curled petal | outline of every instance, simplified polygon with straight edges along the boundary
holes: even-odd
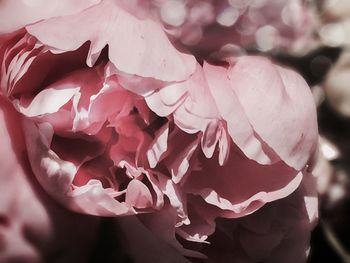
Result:
[[[46,138],[45,135],[49,133],[39,129],[44,126],[38,126],[31,121],[24,118],[23,123],[24,130],[26,131],[25,136],[27,149],[30,163],[31,163],[33,171],[39,181],[47,191],[56,195],[55,197],[61,199],[61,195],[66,193],[70,190],[70,186],[77,171],[77,167],[71,162],[61,160],[49,147],[52,138]]]
[[[53,18],[26,27],[29,33],[36,37],[43,43],[49,46],[64,52],[75,50],[89,40],[91,44],[87,63],[92,66],[103,48],[108,44],[109,50],[109,57],[112,63],[120,70],[126,73],[133,74],[144,77],[150,77],[165,81],[181,81],[186,79],[195,71],[195,61],[194,57],[180,52],[175,49],[168,39],[160,24],[150,18],[140,19],[137,15],[137,6],[131,10],[119,2],[105,0],[100,3],[75,15]],[[89,27],[85,27],[88,23]]]
[[[227,199],[221,197],[218,193],[211,189],[201,189],[200,194],[207,203],[214,205],[218,207],[223,210],[232,211],[234,215],[233,217],[239,216],[243,214],[247,214],[251,213],[260,208],[263,204],[287,197],[291,193],[297,188],[300,183],[302,179],[302,175],[300,172],[292,181],[281,190],[277,190],[268,192],[260,192],[254,195],[243,202],[238,204],[234,204]]]
[[[79,166],[71,162],[62,160],[50,147],[51,139],[45,136],[52,136],[52,133],[45,131],[46,125],[37,125],[30,120],[24,120],[25,136],[29,159],[33,172],[46,191],[61,203],[76,211],[96,215],[109,216],[133,214],[137,213],[135,209],[146,204],[152,204],[152,198],[143,185],[135,190],[135,183],[131,183],[130,187],[126,189],[126,201],[119,201],[119,197],[125,194],[125,191],[117,191],[112,188],[107,188],[103,186],[100,180],[95,179],[91,179],[84,183],[81,178],[91,178],[91,173],[95,171],[85,165]],[[144,193],[147,202],[140,202],[144,199],[139,199],[133,194],[138,193]],[[80,180],[84,184],[75,186],[74,181],[76,177],[80,178],[76,183]],[[157,192],[157,205],[159,202],[159,192]],[[94,169],[100,170],[95,164]],[[103,166],[107,164],[99,162]],[[98,173],[93,176],[99,177]],[[103,176],[107,178],[106,172]]]
[[[147,104],[151,110],[155,112],[159,116],[165,117],[169,115],[175,111],[183,101],[186,95],[187,90],[187,86],[182,83],[176,83],[164,87],[164,88],[157,90],[149,95],[145,97]]]
[[[198,140],[194,140],[191,144],[186,147],[180,155],[178,155],[172,163],[170,169],[172,176],[172,180],[176,183],[177,183],[181,182],[184,177],[189,170],[190,166],[190,161],[192,156],[198,147]]]
[[[174,119],[174,123],[182,130],[187,133],[194,134],[194,133],[203,132],[203,135],[201,141],[202,150],[208,158],[211,158],[219,140],[223,143],[222,137],[225,135],[218,110],[209,88],[205,73],[200,65],[198,63],[196,71],[188,80],[166,86],[145,97],[148,106],[159,116],[167,116],[172,115]],[[221,153],[220,158],[222,164],[225,159]],[[227,152],[222,154],[226,155]]]
[[[126,190],[126,198],[125,202],[131,206],[135,207],[136,208],[145,208],[150,207],[153,205],[152,196],[149,190],[143,183],[138,180],[132,180],[128,185],[127,189]]]
[[[68,15],[80,12],[81,11],[101,1],[99,0],[79,0],[74,2],[67,0],[54,0],[50,2],[50,5],[47,5],[47,2],[43,0],[28,0],[24,1],[16,0],[5,0],[1,2],[0,15],[1,19],[0,24],[0,34],[12,32],[25,26],[36,22],[41,20],[50,18],[52,17]],[[13,15],[13,10],[17,11],[16,12],[16,16]]]
[[[167,151],[167,143],[169,130],[169,126],[167,123],[162,129],[158,131],[158,134],[155,139],[150,146],[150,148],[147,152],[147,155],[149,163],[151,168],[153,168],[156,166],[162,155],[164,153]]]
[[[202,250],[212,262],[227,262],[228,258],[232,262],[267,262],[271,263],[280,262],[296,262],[301,263],[306,262],[309,246],[310,234],[315,225],[316,220],[315,213],[311,218],[307,209],[308,203],[307,198],[317,200],[317,194],[315,190],[315,182],[310,174],[304,173],[303,180],[297,190],[287,197],[268,204],[252,214],[236,219],[216,219],[216,232],[208,238],[209,244],[204,244]],[[204,219],[212,216],[205,213],[208,209],[198,210]],[[317,201],[310,206],[317,209]],[[196,207],[200,207],[201,203],[195,202]]]
[[[227,123],[227,129],[234,143],[250,158],[262,164],[267,164],[275,162],[277,158],[275,156],[272,152],[266,151],[263,146],[261,141],[257,137],[253,128],[247,117],[245,112],[234,91],[234,88],[227,77],[227,72],[225,68],[211,65],[206,62],[204,69],[211,93],[213,96],[221,116]]]
[[[124,203],[119,202],[114,198],[121,194],[111,189],[112,188],[107,189],[103,187],[100,181],[92,179],[86,184],[82,186],[78,187],[74,187],[74,190],[68,193],[67,197],[68,197],[70,202],[69,205],[71,209],[88,214],[103,216],[125,215],[135,213]]]
[[[310,157],[316,148],[318,131],[317,126],[315,105],[309,87],[300,75],[288,69],[273,65],[271,62],[264,58],[252,57],[242,57],[233,65],[229,68],[228,73],[232,89],[236,95],[252,127],[259,137],[286,163],[297,170],[301,170],[307,163]]]
[[[239,217],[253,212],[261,207],[266,203],[274,201],[285,197],[291,194],[299,185],[302,179],[302,173],[291,168],[281,161],[272,165],[262,165],[245,157],[237,148],[233,147],[228,160],[224,166],[220,166],[215,160],[208,160],[201,155],[199,158],[201,169],[192,171],[191,176],[188,176],[185,183],[185,191],[192,194],[199,195],[209,204],[216,206],[226,212],[231,211],[231,215],[222,213],[226,217]]]
[[[50,114],[58,112],[60,108],[73,98],[73,96],[77,95],[80,89],[79,87],[71,87],[73,88],[59,89],[49,88],[42,91],[35,97],[27,107],[21,105],[19,101],[15,99],[14,103],[15,105],[21,113],[29,117],[33,117],[40,116],[46,114]]]

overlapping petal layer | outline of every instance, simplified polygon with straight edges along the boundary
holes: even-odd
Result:
[[[78,3],[69,7],[63,2],[56,5],[57,12],[41,11],[24,18],[16,24],[9,24],[2,30],[20,29],[1,38],[0,55],[0,73],[1,99],[9,100],[4,105],[12,111],[19,127],[12,137],[20,139],[17,152],[28,158],[30,169],[43,188],[66,208],[83,213],[100,216],[133,216],[129,223],[127,218],[117,219],[129,243],[128,248],[139,262],[143,252],[150,261],[159,250],[147,251],[135,240],[134,223],[143,238],[151,235],[152,245],[168,251],[173,261],[188,262],[183,256],[214,259],[218,262],[216,247],[220,245],[216,238],[228,241],[228,246],[238,252],[230,257],[254,261],[267,260],[277,262],[281,255],[276,249],[296,240],[293,231],[307,230],[300,245],[294,252],[298,255],[304,255],[314,213],[315,197],[309,196],[306,171],[317,144],[317,131],[315,107],[307,84],[297,73],[274,64],[266,58],[248,56],[235,58],[213,64],[196,62],[195,57],[179,51],[168,38],[163,26],[153,12],[153,2],[143,1],[104,0],[97,2]],[[12,150],[5,131],[3,151]],[[16,160],[10,163],[4,165],[5,169],[17,169]],[[255,227],[259,218],[266,218],[266,223]],[[213,243],[208,251],[200,250],[209,242]],[[287,219],[277,217],[285,212]]]
[[[186,79],[195,71],[195,60],[193,56],[177,51],[168,39],[161,25],[136,4],[126,4],[122,1],[116,1],[104,0],[98,4],[75,15],[54,18],[26,27],[29,33],[36,37],[43,43],[55,49],[55,52],[65,52],[75,50],[89,40],[91,44],[87,61],[90,66],[94,64],[103,48],[108,44],[109,54],[109,58],[114,65],[120,70],[126,73],[133,74],[144,77],[150,77],[165,81],[181,81]],[[89,27],[85,26],[89,23]]]

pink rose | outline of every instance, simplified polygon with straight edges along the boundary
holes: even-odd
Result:
[[[0,156],[0,191],[1,195],[0,208],[0,262],[53,262],[86,262],[91,255],[97,234],[99,219],[75,214],[62,208],[47,196],[35,180],[25,154],[23,133],[17,126],[21,121],[21,117],[8,102],[0,97],[0,133],[1,139]]]
[[[183,256],[205,257],[202,250],[189,247],[185,240],[204,244],[215,231],[217,218],[239,218],[254,213],[264,205],[287,197],[297,190],[307,171],[317,144],[317,128],[315,106],[308,86],[297,73],[273,64],[268,59],[248,56],[221,61],[217,65],[197,63],[194,56],[179,51],[168,38],[164,27],[149,1],[119,1],[103,0],[72,5],[57,2],[57,12],[51,10],[34,12],[20,20],[5,23],[0,41],[0,73],[1,95],[22,115],[17,124],[23,133],[22,150],[26,151],[32,172],[49,195],[71,210],[96,216],[119,216],[136,215],[142,227],[155,236],[154,247],[165,242],[164,249],[170,249],[176,258],[179,250]],[[25,4],[19,5],[6,1],[3,6],[10,9],[13,4],[21,10],[33,10]],[[117,219],[122,228],[128,229],[129,225],[123,226],[126,219]]]

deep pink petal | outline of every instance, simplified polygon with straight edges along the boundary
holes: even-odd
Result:
[[[236,217],[251,213],[259,208],[267,202],[271,202],[285,197],[292,193],[300,184],[302,177],[301,173],[289,167],[281,161],[272,165],[262,165],[245,157],[237,148],[233,147],[228,160],[224,166],[220,166],[215,159],[209,161],[202,156],[199,158],[201,169],[198,171],[192,171],[191,175],[187,177],[185,191],[202,196],[207,203],[214,205],[223,210],[232,211],[232,216]]]

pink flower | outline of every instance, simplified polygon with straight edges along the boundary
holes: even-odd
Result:
[[[4,98],[0,98],[0,134],[1,138],[0,157],[1,172],[0,177],[0,190],[1,194],[0,207],[0,262],[49,262],[53,260],[57,262],[86,262],[91,255],[87,252],[93,248],[97,234],[99,219],[75,214],[62,208],[47,196],[35,180],[25,154],[23,133],[18,127],[21,117]]]
[[[24,138],[20,144],[28,159],[33,174],[49,195],[71,210],[96,216],[124,216],[133,215],[156,237],[150,244],[159,244],[180,260],[178,253],[193,257],[205,257],[203,251],[186,246],[185,240],[204,244],[217,229],[216,222],[218,218],[239,218],[254,213],[264,205],[287,197],[299,188],[317,145],[317,130],[315,106],[307,84],[297,73],[273,64],[268,59],[248,56],[221,61],[214,65],[208,63],[198,64],[194,56],[179,51],[168,38],[165,29],[154,11],[154,3],[147,1],[121,1],[102,0],[70,5],[57,2],[58,12],[38,11],[3,27],[0,49],[0,81],[2,98],[8,100],[21,115],[17,124]],[[122,228],[129,229],[128,224],[123,226],[126,219],[119,219]],[[17,6],[21,11],[30,8],[24,4]],[[5,2],[5,8],[13,8],[11,2]],[[150,234],[142,229],[144,235]]]

